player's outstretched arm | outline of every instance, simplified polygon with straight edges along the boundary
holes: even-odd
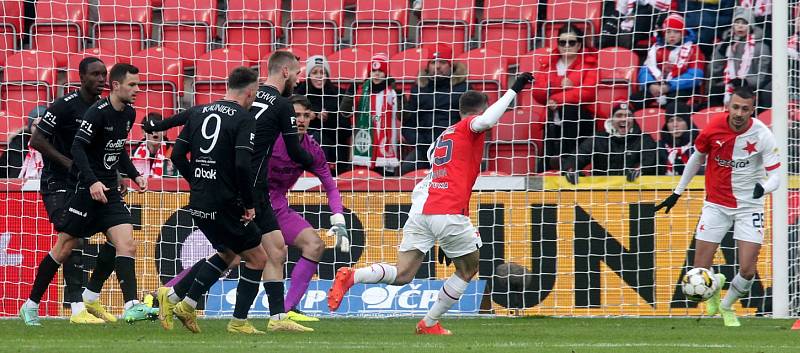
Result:
[[[476,132],[482,132],[490,129],[495,126],[517,94],[527,85],[533,82],[532,74],[528,72],[524,72],[518,76],[516,80],[512,86],[498,101],[493,104],[481,115],[472,120],[471,125],[471,129]]]
[[[183,111],[166,119],[164,119],[158,122],[152,120],[148,120],[144,123],[142,127],[143,131],[147,133],[151,133],[161,131],[165,131],[171,128],[184,125],[187,121],[190,115],[190,108]]]
[[[655,207],[656,212],[665,207],[665,213],[669,213],[672,207],[674,207],[681,195],[692,179],[700,169],[705,160],[706,154],[701,152],[695,151],[689,159],[678,184],[672,194],[665,200]]]

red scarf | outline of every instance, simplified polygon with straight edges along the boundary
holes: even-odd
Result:
[[[162,142],[159,146],[159,150],[152,156],[147,146],[147,141],[142,141],[132,155],[131,160],[139,173],[144,177],[159,178],[163,177],[163,171],[164,163],[166,160],[166,144]]]

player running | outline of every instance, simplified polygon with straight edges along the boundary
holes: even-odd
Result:
[[[146,190],[147,180],[140,176],[131,162],[124,147],[135,118],[135,111],[132,105],[139,90],[138,68],[127,64],[116,64],[110,72],[111,92],[109,97],[95,102],[86,112],[72,143],[71,152],[73,160],[71,176],[79,182],[68,190],[66,204],[55,217],[54,227],[59,233],[57,242],[40,263],[29,298],[20,309],[19,315],[27,325],[39,326],[38,304],[61,264],[66,260],[80,239],[89,237],[100,231],[104,231],[108,240],[114,243],[117,251],[114,263],[124,300],[124,320],[128,322],[145,319],[151,310],[137,300],[137,282],[135,274],[135,262],[136,246],[132,234],[132,219],[119,190],[118,173],[119,168],[137,183],[140,192]],[[88,303],[97,303],[99,297]]]
[[[196,309],[197,303],[229,266],[237,253],[244,261],[244,265],[239,267],[239,278],[233,317],[227,326],[227,332],[250,334],[264,334],[247,321],[249,309],[258,293],[260,278],[266,262],[266,253],[261,245],[261,233],[253,221],[255,215],[251,168],[253,145],[253,121],[248,111],[254,100],[258,86],[258,74],[247,67],[238,67],[231,72],[227,81],[227,92],[225,98],[213,103],[195,107],[180,114],[188,119],[177,140],[172,155],[172,161],[191,186],[189,209],[195,223],[218,252],[207,260],[199,270],[185,298],[177,304],[163,305],[160,318],[174,313],[191,332],[200,333],[196,320]],[[187,153],[191,153],[191,163],[187,158]]]
[[[345,294],[356,283],[380,283],[394,285],[403,285],[412,281],[426,254],[437,241],[447,257],[452,258],[456,268],[455,274],[446,280],[434,305],[416,327],[416,334],[441,335],[451,335],[450,331],[441,327],[439,318],[457,302],[478,270],[479,260],[479,249],[482,244],[479,234],[469,219],[469,203],[473,186],[480,171],[486,132],[494,127],[513,99],[527,84],[532,82],[532,74],[525,72],[518,77],[510,90],[487,109],[487,95],[474,91],[468,91],[462,95],[459,103],[462,120],[446,129],[427,152],[432,167],[425,179],[415,186],[412,195],[412,206],[403,229],[403,238],[399,248],[397,266],[381,263],[357,270],[347,267],[339,269],[328,297],[328,305],[331,311],[338,309]]]
[[[726,326],[741,326],[732,307],[738,299],[747,295],[753,283],[760,249],[763,241],[764,205],[763,196],[776,190],[780,184],[779,164],[779,153],[772,133],[767,126],[757,119],[753,119],[755,96],[752,88],[739,86],[734,89],[726,111],[715,114],[710,118],[707,127],[701,131],[695,143],[696,152],[690,157],[679,183],[672,195],[655,207],[656,212],[664,207],[667,214],[674,207],[683,192],[703,163],[707,161],[705,177],[706,198],[695,234],[696,246],[693,266],[712,270],[714,256],[719,244],[732,225],[734,229],[734,238],[738,246],[739,271],[732,281],[724,299],[720,300],[720,291],[726,280],[722,273],[716,274],[720,284],[716,292],[706,303],[706,312],[710,316],[720,313]]]
[[[290,286],[285,298],[285,308],[289,310],[287,314],[295,322],[312,321],[319,321],[317,318],[306,316],[297,307],[309,284],[325,249],[325,245],[314,228],[300,215],[289,207],[287,196],[288,192],[304,172],[303,168],[289,157],[282,137],[278,137],[275,143],[269,166],[269,179],[270,201],[281,229],[285,243],[300,249],[302,254],[292,271],[290,279]],[[332,226],[329,233],[336,236],[335,246],[344,252],[349,252],[350,240],[346,228],[342,200],[322,149],[318,143],[306,133],[309,123],[315,118],[310,101],[304,96],[296,95],[290,99],[296,114],[296,123],[301,146],[314,157],[314,163],[311,172],[319,178],[327,194],[329,206],[334,214],[330,218]],[[286,261],[286,253],[284,249],[282,263]]]
[[[81,82],[80,89],[70,93],[56,100],[47,110],[44,116],[33,131],[30,146],[41,152],[44,164],[41,177],[40,190],[45,208],[51,223],[55,223],[58,216],[64,209],[67,192],[74,184],[70,178],[69,171],[72,165],[71,147],[81,121],[88,108],[100,99],[100,95],[106,86],[107,72],[105,64],[97,57],[88,57],[81,60],[78,69]],[[63,265],[64,289],[64,302],[70,304],[71,310],[70,322],[78,324],[98,324],[117,321],[116,317],[107,312],[99,300],[99,294],[104,283],[113,271],[115,252],[113,245],[109,242],[104,243],[99,249],[96,266],[87,284],[84,273],[83,250],[86,240],[79,237],[73,250]]]

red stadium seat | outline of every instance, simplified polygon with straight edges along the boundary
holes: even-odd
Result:
[[[31,48],[44,52],[52,53],[57,65],[62,68],[66,63],[67,56],[71,53],[77,53],[84,48],[83,38],[88,34],[88,2],[81,0],[51,0],[36,2],[36,21],[31,28]]]
[[[499,52],[484,48],[479,48],[474,50],[467,52],[456,58],[456,61],[461,61],[466,64],[468,73],[468,82],[473,89],[486,93],[489,97],[489,105],[497,101],[502,91],[506,90],[508,75],[508,62]]]
[[[67,74],[67,79],[65,83],[67,92],[76,89],[80,87],[80,77],[78,69],[80,61],[89,56],[96,57],[103,61],[109,71],[114,64],[118,62],[116,57],[109,53],[105,53],[98,48],[92,48],[82,52],[69,55],[66,60]]]
[[[208,51],[216,35],[217,13],[216,8],[217,0],[163,0],[162,21],[162,46],[176,51],[184,61],[184,67],[193,67],[196,59]]]
[[[331,68],[330,78],[332,82],[345,85],[356,82],[362,81],[368,77],[369,69],[369,63],[373,54],[367,50],[370,48],[364,48],[352,47],[334,53],[327,58]]]
[[[281,0],[263,0],[259,1],[245,0],[229,0],[226,14],[225,33],[225,42],[228,48],[235,49],[245,54],[250,62],[256,62],[274,50],[276,41],[282,34],[281,26],[282,20]]]
[[[598,127],[602,126],[602,122],[610,117],[614,104],[628,101],[630,94],[628,85],[622,85],[618,84],[614,85],[604,84],[598,84],[596,91],[596,97],[595,104],[588,105],[587,109],[595,115],[598,120]]]
[[[2,151],[9,147],[6,145],[16,132],[26,124],[27,119],[27,115],[23,116],[9,116],[4,112],[0,110],[0,155],[2,155]]]
[[[287,24],[287,43],[305,50],[309,56],[318,55],[329,55],[334,52],[342,34],[344,19],[344,1],[338,0],[317,1],[313,0],[293,0],[290,20]]]
[[[408,179],[420,180],[424,178],[430,171],[430,169],[423,168],[425,169],[419,169],[407,172],[401,176],[401,178]]]
[[[179,96],[183,94],[183,70],[182,61],[177,52],[168,48],[154,47],[136,53],[130,63],[140,69],[140,86],[142,90],[138,95],[134,105],[137,109],[136,127],[131,131],[131,141],[139,141],[142,137],[142,132],[139,126],[142,117],[151,112],[159,113],[166,118],[176,113]],[[178,133],[178,129],[173,129],[168,132],[168,136],[172,141]]]
[[[115,52],[117,56],[129,57],[143,48],[146,40],[150,38],[152,29],[152,11],[150,0],[99,0],[98,9],[98,22],[93,25],[95,47]]]
[[[23,31],[22,27],[23,23],[23,17],[24,9],[22,0],[4,0],[0,9],[0,66],[5,64],[6,57],[14,54],[14,51],[19,48],[19,41]]]
[[[517,58],[533,49],[532,40],[537,33],[538,1],[524,0],[485,0],[484,7],[483,19],[480,23],[481,46],[498,51],[512,64],[516,64]]]
[[[205,104],[215,101],[224,97],[226,90],[226,80],[230,72],[237,67],[245,65],[246,59],[243,53],[236,50],[224,48],[211,51],[198,58],[197,64],[195,69],[194,90],[194,105]]]
[[[41,53],[37,51],[22,51],[8,57],[3,75],[3,81],[0,87],[0,110],[6,111],[9,116],[27,116],[28,112],[38,105],[46,105],[54,99],[56,94],[57,71],[55,62],[49,53]]]
[[[390,57],[389,66],[389,76],[395,79],[397,84],[401,87],[402,91],[409,95],[412,85],[416,82],[422,69],[426,67],[430,57],[430,48],[425,46],[408,49],[398,53]]]
[[[533,174],[536,170],[537,158],[542,148],[544,132],[544,127],[547,117],[546,109],[543,105],[525,108],[518,108],[505,113],[492,132],[492,141],[488,144],[489,170],[515,175],[522,175]]]
[[[607,83],[620,83],[631,84],[636,83],[637,73],[640,66],[639,59],[637,55],[628,49],[616,47],[600,49],[598,55],[598,78],[600,82]]]
[[[666,121],[666,112],[664,109],[656,108],[647,108],[638,111],[633,114],[644,133],[649,133],[653,139],[657,141],[660,140],[660,132],[662,127]]]
[[[454,57],[459,55],[466,50],[475,18],[475,13],[474,0],[423,0],[422,5],[421,17],[418,26],[418,32],[417,37],[420,45],[434,45],[438,43],[446,43],[452,47]]]
[[[584,30],[587,46],[591,46],[594,36],[599,33],[603,6],[603,0],[554,0],[548,1],[546,21],[544,28],[543,34],[545,38],[550,38],[554,43],[557,36],[557,32],[562,26],[568,22],[572,22],[578,27]]]
[[[303,81],[305,78],[305,62],[308,57],[308,53],[302,49],[291,47],[286,48],[282,48],[277,51],[288,51],[294,54],[298,58],[301,68],[300,73],[298,76],[299,81]],[[268,60],[271,53],[269,53],[263,57],[259,63],[259,75],[262,82],[268,77]]]
[[[535,74],[535,72],[539,66],[539,61],[548,60],[552,52],[552,48],[547,47],[536,49],[519,58],[518,61],[518,72],[530,72]],[[529,107],[535,104],[543,104],[546,102],[535,102],[531,90],[524,90],[516,97],[517,103],[516,101],[517,106]]]
[[[401,50],[406,35],[409,18],[408,0],[363,0],[358,2],[356,6],[355,19],[351,26],[352,30],[351,35],[353,45],[361,47],[368,47],[368,51],[386,53],[390,56],[395,54]]]
[[[352,170],[342,173],[337,176],[337,180],[352,179],[369,179],[382,178],[383,176],[379,173],[375,171],[365,168],[361,168],[357,167]]]
[[[704,129],[707,125],[711,116],[712,115],[717,113],[726,111],[726,107],[711,107],[700,111],[693,114],[691,120],[692,118],[692,123],[696,125],[700,130]]]

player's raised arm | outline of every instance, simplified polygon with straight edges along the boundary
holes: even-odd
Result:
[[[295,112],[292,105],[286,105],[286,111],[280,115],[281,132],[286,146],[289,157],[295,162],[301,165],[305,171],[306,170],[312,169],[314,160],[312,156],[306,151],[302,147],[298,138],[298,134],[296,126],[294,122],[295,118]]]
[[[517,94],[528,84],[533,81],[532,73],[524,72],[518,76],[511,88],[496,102],[486,109],[486,111],[481,115],[473,119],[471,123],[472,130],[476,132],[480,132],[488,130],[495,126]]]
[[[171,128],[184,125],[188,120],[190,116],[190,109],[187,109],[166,119],[160,121],[156,121],[152,119],[147,119],[142,126],[142,130],[147,133],[152,133],[161,131],[165,131]]]

